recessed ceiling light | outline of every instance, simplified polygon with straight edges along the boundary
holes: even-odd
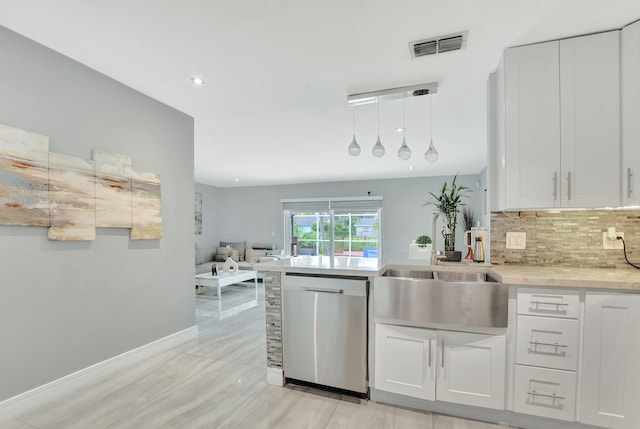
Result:
[[[240,179],[237,177],[233,180],[236,182],[239,182]]]
[[[197,86],[201,86],[205,84],[205,80],[202,77],[194,76],[191,78],[192,83]]]
[[[414,170],[415,168],[415,166],[409,166],[408,169],[410,171]]]
[[[403,127],[398,127],[394,129],[399,133],[403,132],[404,130],[405,132],[405,128]]]

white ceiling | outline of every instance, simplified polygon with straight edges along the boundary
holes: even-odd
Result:
[[[486,78],[495,68],[505,47],[618,28],[640,18],[640,0],[455,0],[235,0],[0,0],[0,24],[39,42],[194,117],[195,121],[195,179],[199,182],[224,187],[364,179],[479,173],[486,164]],[[346,103],[347,94],[439,81],[439,94],[406,100],[406,139],[414,154],[409,161],[400,161],[396,154],[402,138],[394,129],[402,124],[402,101],[385,102],[380,105],[380,135],[388,153],[379,160],[370,154],[377,132],[376,104],[356,108],[356,136],[364,151],[356,158],[348,156],[347,149],[353,134],[352,110]],[[411,60],[409,41],[468,30],[467,50]],[[423,158],[431,131],[441,159],[430,165]],[[195,88],[189,79],[195,74],[204,77],[207,85]],[[433,132],[429,120],[431,100],[433,104]]]

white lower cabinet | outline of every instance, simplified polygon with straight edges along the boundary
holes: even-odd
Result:
[[[616,429],[640,429],[640,294],[614,294],[587,292],[585,299],[585,316],[581,396],[581,406],[580,421],[587,424]]]
[[[548,317],[523,316],[519,315],[517,319],[516,350],[516,363],[529,365],[576,371],[579,351],[578,341],[579,337],[579,321],[571,319],[560,319]]]
[[[436,376],[435,371],[436,349],[436,331],[425,329],[391,325],[375,324],[375,385],[377,389],[428,400],[435,400],[435,390]]]
[[[515,370],[514,405],[514,411],[517,412],[568,421],[574,421],[575,415],[576,373],[572,371],[566,371],[520,365],[516,365]]]
[[[437,400],[495,409],[504,409],[505,363],[505,336],[445,331],[380,324],[375,324],[375,388],[381,390],[429,400]]]

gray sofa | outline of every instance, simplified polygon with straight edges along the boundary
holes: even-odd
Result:
[[[195,248],[195,274],[210,273],[214,264],[221,266],[227,258],[226,243],[233,249],[231,257],[238,263],[239,270],[254,270],[256,263],[281,259],[284,257],[284,251],[277,249],[277,245],[270,243],[255,243],[249,248],[242,242],[231,243],[223,242],[217,247],[199,247],[196,243]],[[258,271],[258,280],[264,280],[264,272]]]

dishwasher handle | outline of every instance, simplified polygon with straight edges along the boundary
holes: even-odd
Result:
[[[310,292],[328,293],[335,294],[344,294],[344,290],[342,289],[325,289],[319,288],[305,287],[304,286],[303,291]]]

